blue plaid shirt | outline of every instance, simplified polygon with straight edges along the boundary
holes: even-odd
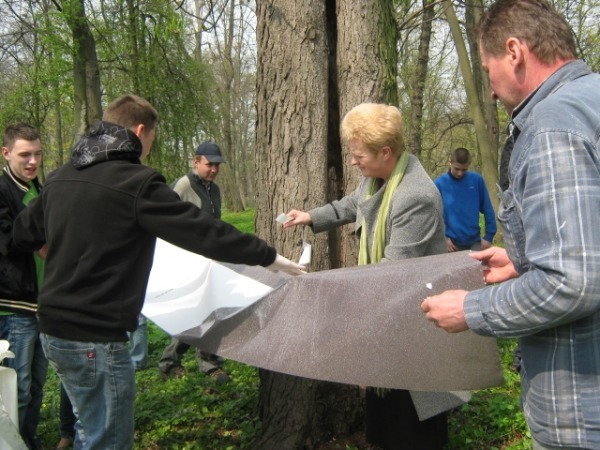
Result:
[[[510,187],[502,193],[498,217],[503,229],[507,251],[521,277],[469,293],[464,306],[468,326],[479,334],[503,337],[520,337],[522,357],[522,399],[524,412],[534,438],[544,445],[600,449],[600,75],[594,74],[582,61],[574,61],[560,68],[523,102],[513,114],[513,136],[515,143],[509,166]]]

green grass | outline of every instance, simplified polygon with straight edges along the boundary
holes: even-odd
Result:
[[[225,370],[230,374],[232,381],[220,386],[198,370],[194,352],[190,350],[184,355],[183,363],[187,373],[182,379],[159,380],[157,365],[163,349],[169,342],[169,336],[153,324],[149,322],[149,369],[136,373],[137,392],[135,425],[136,433],[134,449],[213,450],[254,450],[251,443],[260,426],[254,410],[258,394],[258,376],[255,368],[233,361],[226,361]],[[448,450],[510,450],[523,450],[531,448],[531,440],[519,404],[520,383],[518,375],[510,369],[515,340],[498,340],[506,381],[505,387],[475,391],[472,401],[450,414],[449,428],[450,440]],[[59,439],[59,386],[56,374],[50,368],[45,389],[45,395],[38,432],[42,441],[43,449],[53,449]],[[244,232],[254,232],[254,211],[250,210],[239,214],[224,213],[222,218]],[[347,449],[364,450],[354,445],[347,445]]]
[[[497,339],[504,370],[505,385],[501,387],[483,390],[475,392],[471,401],[452,414],[449,422],[450,448],[458,450],[463,449],[474,449],[487,450],[502,449],[523,450],[531,448],[532,442],[519,402],[521,384],[518,374],[511,369],[514,349],[517,340],[509,339]]]
[[[237,213],[233,213],[225,211],[222,214],[222,220],[231,224],[241,231],[248,233],[254,233],[254,209],[250,209],[243,212]]]

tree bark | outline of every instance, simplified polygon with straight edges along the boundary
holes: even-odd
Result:
[[[422,148],[422,137],[424,100],[423,100],[428,69],[430,44],[432,31],[433,21],[435,14],[435,3],[431,0],[423,0],[423,10],[421,16],[421,23],[418,56],[416,68],[414,75],[414,86],[411,98],[411,130],[407,144],[407,149],[413,154],[419,156]]]
[[[496,103],[491,96],[491,88],[489,84],[489,79],[483,70],[479,50],[479,43],[476,37],[475,27],[479,20],[484,6],[481,0],[468,0],[465,4],[466,8],[465,13],[466,18],[465,29],[471,57],[471,65],[476,89],[479,95],[479,100],[483,113],[490,142],[494,151],[488,156],[492,159],[494,166],[498,167],[499,130],[498,115]]]
[[[350,226],[341,231],[316,235],[298,227],[285,231],[273,221],[279,213],[295,209],[308,210],[349,193],[356,187],[360,176],[351,166],[349,156],[340,145],[339,123],[344,114],[356,104],[366,101],[396,103],[396,29],[393,25],[391,1],[373,0],[367,2],[302,0],[293,2],[286,0],[258,0],[257,5],[257,37],[258,53],[257,86],[256,230],[259,235],[277,247],[279,252],[294,260],[300,258],[302,237],[312,244],[311,272],[356,264],[356,243]],[[265,450],[315,448],[335,435],[349,434],[363,424],[362,397],[358,387],[316,381],[260,370],[259,418],[264,426],[253,447]]]
[[[95,41],[85,14],[84,0],[63,0],[62,5],[62,12],[72,32],[73,38],[74,80],[75,137],[74,142],[83,134],[90,125],[101,119],[102,115],[100,75],[99,66],[97,57]]]
[[[224,177],[223,181],[228,210],[236,212],[241,212],[246,208],[241,195],[236,175],[237,171],[237,164],[235,147],[235,142],[240,142],[234,138],[234,117],[233,96],[235,91],[235,87],[236,70],[239,70],[239,64],[234,63],[235,59],[234,52],[234,25],[236,2],[235,0],[230,0],[227,5],[228,10],[226,15],[228,16],[227,27],[224,34],[224,43],[222,57],[222,91],[220,94],[221,110],[221,124],[222,140],[221,144],[229,163],[223,172]]]
[[[344,115],[355,106],[363,102],[382,102],[394,105],[398,105],[397,78],[397,65],[398,57],[396,49],[398,34],[391,1],[385,0],[374,0],[359,2],[344,0],[338,2],[335,15],[330,14],[331,20],[336,20],[335,26],[330,25],[329,30],[337,30],[337,36],[329,37],[335,50],[335,60],[329,70],[332,83],[329,94],[336,97],[330,99],[330,119],[331,125],[330,160],[337,163],[329,168],[332,182],[329,200],[336,199],[353,191],[357,187],[361,174],[351,166],[351,155],[339,145],[339,124]],[[330,233],[330,246],[335,249],[337,243],[339,247],[332,260],[332,267],[348,267],[356,265],[358,258],[358,244],[354,234],[354,224],[350,224]],[[337,108],[333,101],[337,99]]]

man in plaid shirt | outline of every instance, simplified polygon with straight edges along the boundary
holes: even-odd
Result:
[[[504,232],[506,250],[494,247],[472,255],[483,263],[486,282],[500,284],[475,291],[453,290],[424,300],[422,308],[430,321],[450,332],[460,332],[469,328],[478,334],[502,337],[519,337],[522,359],[522,401],[525,415],[534,440],[534,449],[600,449],[600,228],[597,221],[600,208],[600,75],[594,74],[584,62],[576,59],[576,46],[569,24],[543,0],[498,0],[483,16],[479,25],[480,49],[483,67],[488,72],[494,97],[502,102],[511,116],[511,135],[514,145],[508,166],[508,185],[502,193],[498,217]]]

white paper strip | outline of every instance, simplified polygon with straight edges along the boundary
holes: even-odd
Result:
[[[144,307],[142,313],[169,334],[174,335],[191,328],[198,326],[214,311],[220,308],[245,308],[270,292],[272,288],[257,281],[237,273],[212,260],[182,249],[164,241],[157,240],[153,266],[148,285]]]

